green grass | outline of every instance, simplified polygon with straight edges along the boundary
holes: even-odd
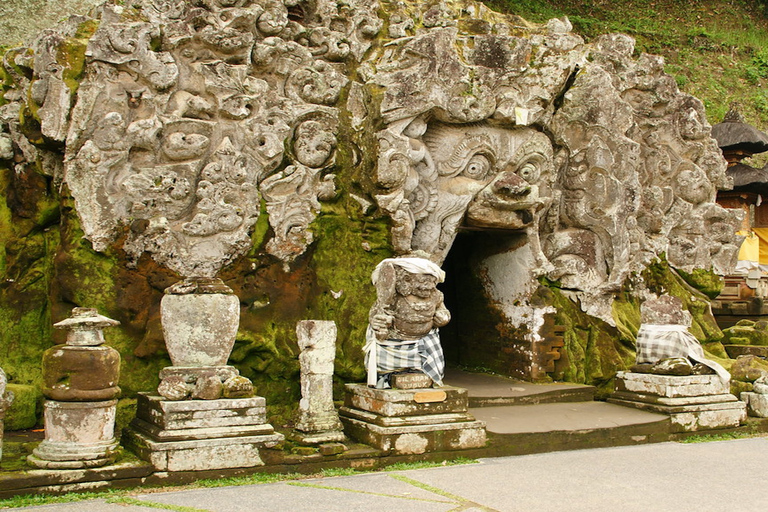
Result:
[[[687,437],[678,442],[689,444],[694,443],[700,443],[718,441],[723,441],[748,438],[757,437],[764,437],[766,434],[758,434],[746,432],[731,432],[727,433],[694,435]]]
[[[250,475],[216,479],[200,480],[188,485],[153,488],[138,488],[119,490],[108,490],[97,492],[70,493],[56,496],[43,494],[26,495],[0,500],[0,509],[26,507],[62,503],[70,503],[88,500],[102,499],[110,503],[117,503],[184,512],[199,512],[199,509],[165,504],[142,500],[132,497],[137,494],[148,494],[156,492],[166,492],[176,490],[264,484],[286,481],[295,481],[313,478],[325,478],[341,476],[347,476],[378,471],[363,469],[357,470],[349,468],[332,468],[322,470],[318,473],[306,475],[297,473],[280,474],[266,473],[257,473]],[[436,462],[419,461],[410,463],[399,463],[388,466],[382,470],[390,472],[477,463],[477,460],[461,457],[451,460]]]

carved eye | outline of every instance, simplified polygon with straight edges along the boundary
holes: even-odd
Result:
[[[481,154],[477,154],[470,159],[463,172],[464,176],[477,180],[484,179],[491,166],[491,163],[487,156]]]
[[[539,175],[539,169],[535,164],[531,162],[527,162],[518,169],[518,174],[521,178],[530,183],[534,182],[538,179]]]

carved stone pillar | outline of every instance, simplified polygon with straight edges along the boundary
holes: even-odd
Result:
[[[301,388],[302,396],[299,406],[299,413],[296,425],[295,438],[301,442],[311,444],[344,440],[341,423],[333,402],[333,378],[337,329],[334,321],[304,320],[297,324],[298,345],[302,351],[299,357],[301,368]]]
[[[120,391],[118,384],[121,355],[114,349],[104,345],[103,328],[120,324],[116,321],[98,314],[94,308],[74,308],[71,317],[58,323],[54,327],[68,330],[66,344],[54,346],[43,354],[43,393],[47,399],[44,406],[45,439],[28,458],[29,462],[37,467],[51,469],[77,469],[103,466],[113,461],[118,443],[114,436],[117,397]]]

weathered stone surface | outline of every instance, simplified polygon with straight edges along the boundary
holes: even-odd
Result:
[[[747,382],[752,382],[768,375],[768,362],[760,357],[753,355],[742,355],[737,357],[731,368],[731,372],[734,379]]]
[[[116,455],[114,451],[119,443],[114,437],[114,427],[117,400],[90,402],[63,402],[48,400],[44,406],[45,428],[45,440],[36,448],[28,459],[30,463],[40,468],[59,469],[74,469],[103,466],[113,461]]]
[[[735,427],[745,420],[747,415],[747,405],[728,392],[728,384],[715,375],[670,376],[621,372],[616,377],[616,392],[607,400],[612,403],[670,415],[673,431],[678,432],[686,432],[710,429]]]
[[[345,389],[345,406],[371,412],[385,416],[412,416],[445,413],[467,412],[468,407],[467,389],[445,386],[437,390],[404,390],[376,389],[360,384],[346,384]]]
[[[319,434],[320,442],[339,441],[342,427],[333,402],[333,374],[337,332],[335,323],[331,321],[306,320],[298,323],[296,328],[299,346],[302,351],[299,357],[301,368],[301,380],[302,398],[299,404],[299,414],[294,428],[304,434]],[[309,438],[302,434],[302,440],[306,442]]]
[[[465,449],[484,446],[486,437],[485,424],[467,413],[467,389],[446,386],[436,390],[429,389],[409,390],[372,388],[362,385],[346,385],[345,405],[340,411],[346,434],[352,438],[393,454],[420,454],[428,451]]]
[[[266,422],[265,398],[259,397],[232,399],[168,401],[160,397],[141,394],[138,401],[136,417],[124,434],[123,441],[143,459],[149,461],[158,471],[190,471],[242,467],[251,467],[263,465],[259,452],[259,448],[272,447],[283,440],[282,434],[275,433],[273,427]]]
[[[340,329],[339,372],[358,379],[362,318],[371,298],[359,283],[377,259],[421,249],[438,264],[445,258],[459,229],[473,229],[495,239],[500,231],[517,233],[515,241],[468,264],[469,273],[483,277],[481,295],[488,297],[493,333],[523,339],[527,348],[544,342],[553,315],[574,305],[588,312],[590,339],[614,339],[618,328],[622,346],[567,340],[574,381],[603,382],[626,363],[636,329],[637,298],[655,294],[639,276],[664,254],[675,269],[726,271],[738,248],[736,214],[713,204],[715,189],[730,186],[699,101],[680,92],[658,56],[635,55],[632,38],[613,34],[585,43],[564,19],[537,25],[499,14],[471,1],[432,3],[374,1],[211,2],[136,0],[124,5],[109,5],[88,17],[75,18],[20,47],[4,51],[3,104],[0,108],[0,156],[10,181],[13,223],[25,219],[8,257],[29,273],[1,297],[5,308],[37,275],[34,312],[18,323],[18,333],[42,317],[57,316],[62,303],[81,303],[81,295],[93,288],[112,306],[116,296],[142,289],[142,301],[123,312],[124,356],[136,348],[134,392],[154,376],[162,353],[157,325],[158,284],[174,272],[184,276],[213,276],[222,269],[248,293],[240,306],[249,317],[243,337],[248,368],[268,367],[272,383],[292,374],[286,354],[295,353],[294,339],[286,334],[309,309],[320,318],[335,316]],[[541,299],[539,279],[545,275],[568,306]],[[72,275],[93,268],[96,279],[76,283]],[[706,331],[694,335],[714,339],[718,333]],[[697,303],[695,317],[708,316]]]
[[[390,427],[383,427],[342,415],[342,420],[345,426],[345,432],[352,438],[373,446],[385,452],[402,455],[415,454],[421,454],[432,451],[453,450],[458,450],[482,447],[486,441],[485,423],[478,421],[465,421],[454,423],[440,423],[432,425],[417,425]]]
[[[729,386],[716,375],[682,376],[667,376],[626,372],[619,372],[616,377],[616,390],[660,396],[670,398],[725,394],[729,394]]]
[[[768,394],[749,392],[742,392],[740,396],[741,400],[747,404],[747,409],[749,416],[761,417],[764,418],[768,417]]]

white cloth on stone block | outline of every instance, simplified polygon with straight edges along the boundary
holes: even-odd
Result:
[[[435,276],[441,284],[445,279],[445,272],[436,264],[429,260],[422,258],[404,257],[406,258],[388,258],[381,261],[374,270],[371,278],[374,285],[377,284],[381,268],[384,264],[392,264],[401,267],[412,274],[427,274]]]
[[[730,380],[730,373],[719,364],[706,358],[699,342],[688,330],[686,325],[664,325],[642,324],[638,332],[636,343],[637,356],[635,361],[639,364],[655,363],[662,359],[677,357],[685,357],[696,363],[700,363],[714,370],[725,383]]]
[[[438,329],[433,329],[425,336],[417,340],[401,340],[395,339],[377,340],[370,326],[366,334],[365,361],[368,376],[367,380],[368,386],[389,387],[387,377],[382,378],[379,373],[387,373],[407,369],[420,369],[438,385],[442,387],[442,381],[444,374],[445,360],[440,342]]]

